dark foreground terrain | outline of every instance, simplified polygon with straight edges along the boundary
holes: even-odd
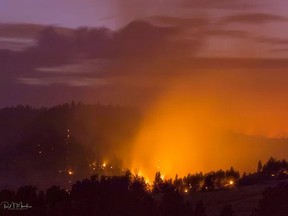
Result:
[[[249,215],[257,208],[258,202],[262,199],[263,191],[268,187],[275,187],[280,182],[276,181],[268,182],[256,185],[246,186],[239,187],[234,189],[228,190],[209,192],[198,192],[191,195],[187,196],[189,201],[196,203],[202,200],[206,208],[208,216],[213,216],[217,213],[220,212],[223,207],[228,204],[231,204],[233,208],[235,216],[244,216]],[[280,181],[281,182],[288,183],[288,180]],[[288,211],[287,214],[288,216]]]
[[[154,182],[152,190],[148,189],[143,178],[136,176],[132,176],[128,171],[125,175],[112,177],[104,176],[98,178],[98,176],[93,176],[89,179],[78,181],[72,185],[72,190],[66,190],[57,186],[52,186],[44,192],[42,191],[38,192],[35,186],[26,186],[19,188],[16,192],[3,189],[0,193],[1,206],[0,211],[1,215],[57,216],[88,216],[92,215],[107,216],[190,216],[283,216],[287,215],[288,209],[288,185],[287,180],[281,181],[276,180],[252,186],[241,186],[226,190],[184,193],[178,190],[167,182],[163,183],[161,191],[156,190],[158,183]]]

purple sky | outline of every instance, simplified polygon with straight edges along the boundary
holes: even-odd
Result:
[[[226,16],[252,13],[264,13],[266,14],[285,17],[288,10],[288,2],[280,0],[256,0],[252,2],[247,0],[235,0],[237,1],[223,0],[218,1],[210,0],[202,1],[198,0],[115,0],[44,0],[27,0],[23,1],[13,0],[0,0],[0,23],[12,22],[21,23],[29,23],[50,24],[69,27],[90,26],[105,26],[113,29],[117,29],[136,19],[155,16],[165,16],[182,18],[209,17],[213,22]],[[280,50],[279,47],[274,48],[269,47],[265,44],[252,43],[249,41],[233,37],[233,38],[222,37],[218,36],[209,39],[207,49],[200,55],[209,56],[228,56],[245,57],[284,57],[288,52],[270,52],[271,50]],[[234,31],[237,30],[249,31],[252,37],[284,38],[288,34],[287,21],[272,20],[267,19],[262,22],[258,22],[253,23],[253,16],[251,20],[247,20],[243,22],[232,22],[224,28]],[[235,48],[241,49],[235,53]]]
[[[44,0],[0,0],[0,44],[0,66],[4,65],[7,69],[2,71],[0,83],[0,106],[22,103],[28,103],[40,105],[55,104],[71,100],[97,101],[110,103],[127,104],[145,103],[146,99],[154,96],[160,89],[170,85],[168,81],[159,83],[159,80],[174,79],[176,75],[186,76],[188,72],[193,73],[195,65],[189,63],[190,57],[222,57],[226,58],[237,57],[243,57],[248,59],[267,58],[286,58],[288,53],[288,33],[287,22],[288,3],[282,0],[213,0]],[[88,31],[86,36],[91,33],[93,40],[82,41],[81,50],[68,50],[64,56],[68,59],[60,60],[61,47],[57,50],[59,43],[51,44],[37,47],[36,37],[39,32],[39,26],[23,25],[2,25],[6,23],[18,23],[51,25],[75,28],[82,26],[97,27],[104,26],[113,30],[113,38],[112,42],[108,32],[96,28],[97,35]],[[236,67],[242,68],[242,63],[247,68],[251,66],[253,70],[274,69],[288,70],[285,62],[266,61],[261,62],[236,62]],[[165,61],[166,57],[186,60],[180,67],[172,61]],[[26,47],[36,46],[39,63],[32,52],[26,51]],[[52,46],[56,49],[56,54],[48,57],[46,48]],[[49,86],[56,85],[63,93],[56,96]],[[234,68],[233,61],[221,62],[227,68]],[[151,26],[139,22],[129,23],[139,19],[151,21]],[[69,33],[72,41],[75,34],[75,30],[66,29]],[[198,68],[205,67],[211,63],[195,63]],[[23,51],[19,56],[15,53],[11,54],[6,50]],[[213,70],[218,72],[223,66],[218,63]],[[160,60],[151,61],[150,57],[157,54]],[[97,46],[105,44],[102,54]],[[30,62],[23,60],[22,55],[30,58]],[[137,56],[139,62],[134,63],[133,55]],[[60,62],[48,61],[53,57]],[[279,87],[276,80],[272,87]],[[266,73],[268,81],[272,73]],[[85,58],[92,53],[93,58]],[[115,58],[118,54],[119,59]]]
[[[200,14],[204,15],[211,14],[221,16],[234,11],[248,10],[254,12],[267,12],[279,15],[287,15],[288,3],[282,0],[256,0],[252,2],[245,0],[234,0],[236,1],[222,0],[218,1],[206,0],[202,1],[198,0],[126,0],[42,0],[27,0],[23,1],[13,0],[0,0],[0,22],[19,22],[34,23],[55,24],[73,27],[82,26],[82,25],[89,26],[110,25],[114,27],[118,27],[136,18],[155,15],[182,16],[192,16],[196,14]]]

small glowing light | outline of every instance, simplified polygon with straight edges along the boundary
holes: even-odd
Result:
[[[72,170],[68,170],[68,174],[71,175],[75,174],[74,173]]]
[[[230,180],[229,183],[230,185],[234,185],[234,181]]]
[[[166,175],[161,175],[160,179],[161,178],[163,181],[165,177],[165,176]]]
[[[59,170],[59,173],[62,173],[62,170]]]
[[[37,152],[40,154],[42,154],[42,151]]]
[[[104,162],[102,166],[105,168],[106,167],[106,163]]]
[[[271,176],[274,177],[276,175],[272,174]]]
[[[113,169],[112,165],[110,168],[111,169]]]
[[[185,189],[184,192],[187,193],[190,191],[187,189]]]

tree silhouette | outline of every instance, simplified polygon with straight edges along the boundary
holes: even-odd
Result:
[[[260,161],[259,159],[257,170],[258,173],[262,172],[263,168],[261,159]]]
[[[229,205],[225,205],[221,211],[220,216],[234,216],[234,212],[231,204],[227,204]]]
[[[204,205],[202,201],[200,201],[196,204],[194,212],[194,216],[206,216],[206,207],[205,209]]]
[[[210,175],[207,175],[204,181],[204,183],[202,189],[204,191],[213,191],[215,189],[213,177],[213,174],[208,174]]]
[[[173,191],[168,191],[170,192],[164,193],[160,204],[160,208],[161,216],[175,216],[173,215],[185,216],[192,215],[192,211],[190,206],[189,203],[184,203],[183,197],[177,192]]]
[[[163,179],[161,178],[161,174],[160,172],[156,172],[155,177],[153,184],[153,190],[152,188],[153,193],[157,193],[161,192],[163,184]]]
[[[141,177],[137,175],[133,178],[132,182],[131,182],[129,187],[131,192],[132,192],[132,194],[138,198],[140,198],[146,195],[147,187],[147,183],[146,185],[144,177]]]
[[[257,210],[253,214],[257,216],[286,216],[288,211],[288,184],[279,184],[279,185],[273,188],[270,187],[266,189],[263,193],[263,197],[259,202]]]

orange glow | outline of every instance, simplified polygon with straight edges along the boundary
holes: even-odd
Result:
[[[71,170],[68,170],[68,175],[73,175],[75,173]]]
[[[148,181],[150,180],[145,180],[145,182],[147,185],[151,185],[152,184]]]
[[[106,167],[106,163],[105,161],[102,165],[104,168]]]
[[[156,171],[160,171],[167,178],[174,178],[176,174],[180,176],[196,172],[207,172],[220,169],[228,169],[232,166],[241,171],[255,171],[258,160],[267,160],[271,155],[284,158],[281,154],[287,146],[280,144],[276,148],[260,136],[271,137],[280,134],[288,134],[283,118],[286,111],[282,107],[280,113],[271,110],[282,104],[275,100],[276,106],[267,106],[267,101],[259,99],[259,95],[263,93],[263,89],[253,86],[254,82],[260,82],[262,75],[251,77],[248,84],[245,76],[238,72],[222,72],[217,73],[211,72],[208,77],[207,72],[205,76],[193,77],[193,79],[180,80],[169,83],[174,87],[167,88],[164,92],[148,110],[137,135],[133,143],[132,158],[130,166],[131,170],[140,169],[150,179],[154,179]],[[267,99],[272,101],[271,96],[267,95]],[[243,90],[243,85],[249,86]],[[250,135],[258,137],[251,139]],[[251,88],[256,88],[252,93]],[[276,132],[275,128],[276,124],[278,128]]]

